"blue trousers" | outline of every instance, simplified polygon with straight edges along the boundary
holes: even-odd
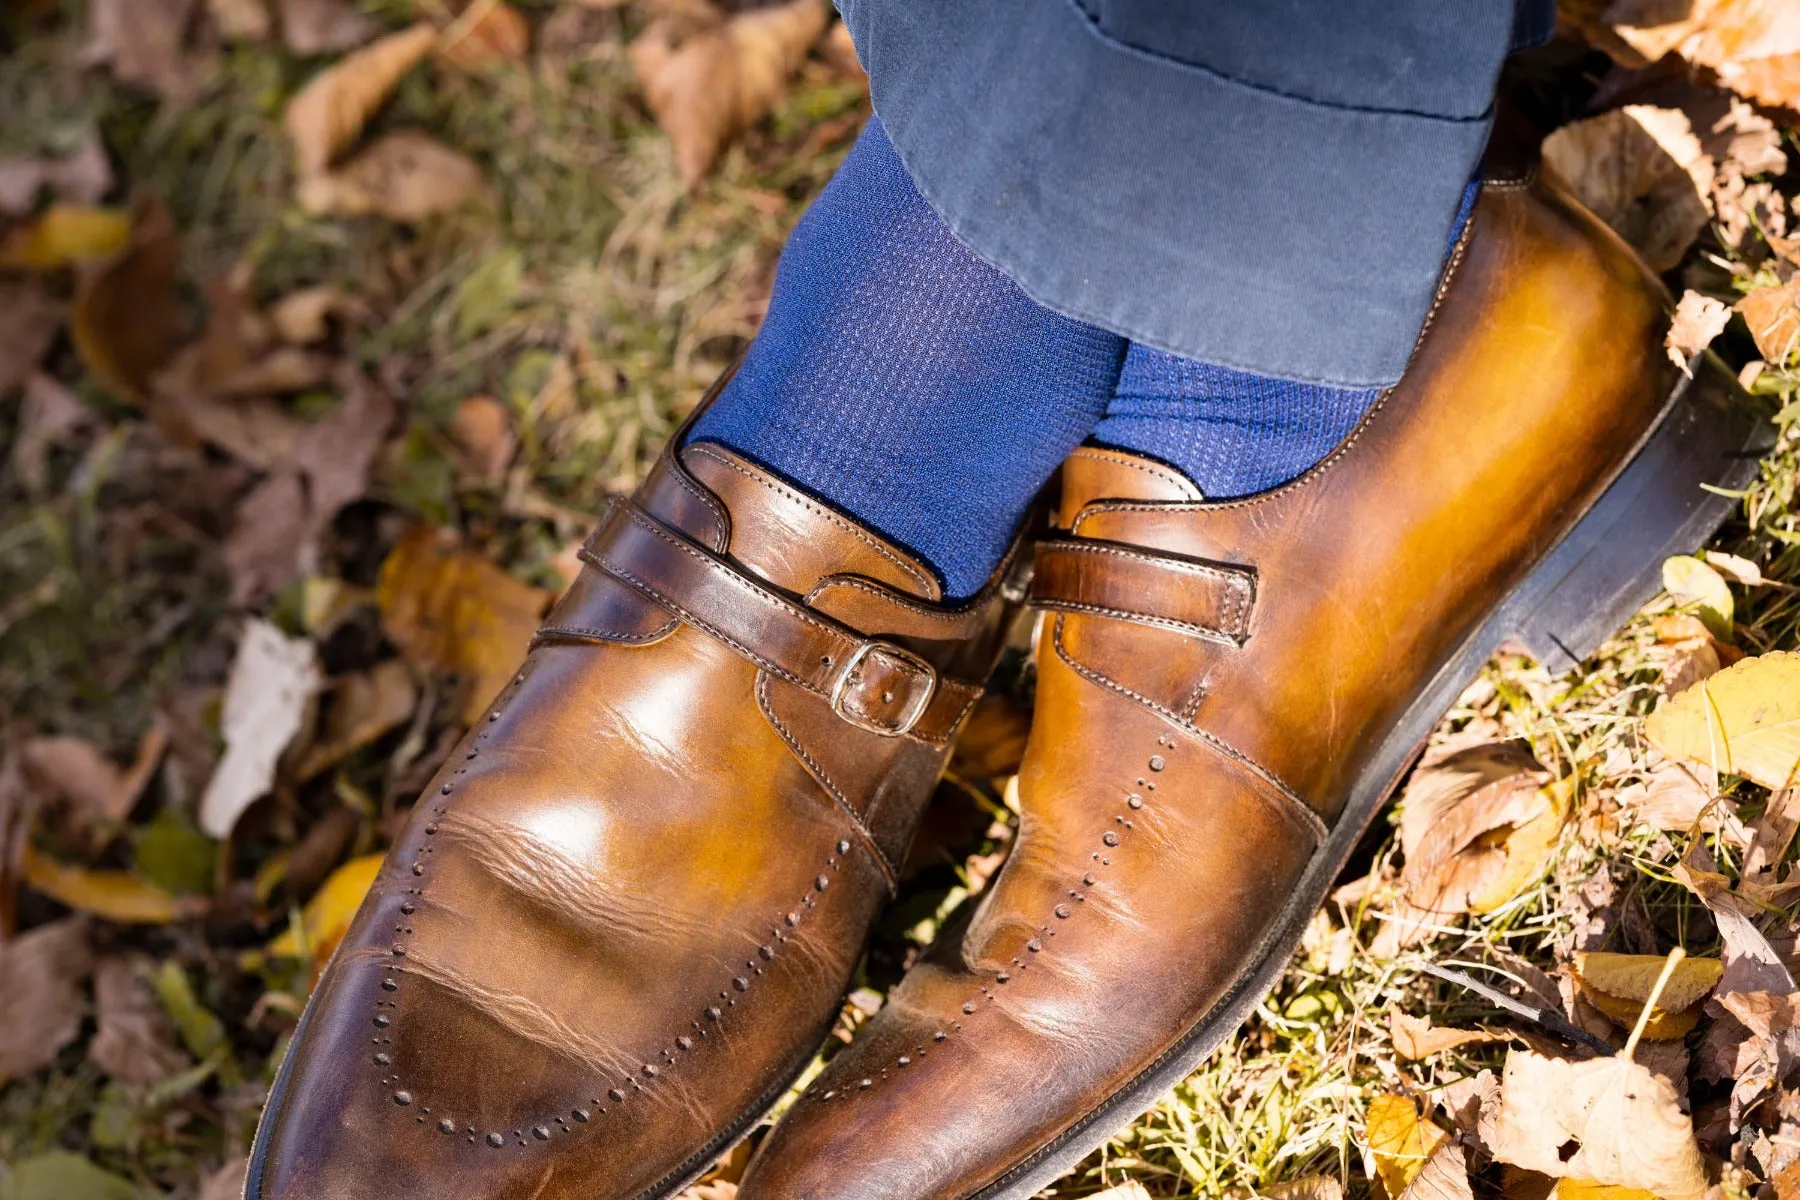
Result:
[[[1359,388],[1387,386],[1399,378],[1438,281],[1446,238],[1490,130],[1498,69],[1510,48],[1549,36],[1554,0],[1426,0],[837,0],[871,79],[875,107],[919,191],[961,239],[1045,307],[1191,359],[1284,379]]]

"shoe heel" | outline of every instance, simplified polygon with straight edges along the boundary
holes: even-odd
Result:
[[[1773,428],[1717,357],[1707,352],[1690,363],[1694,377],[1682,380],[1661,422],[1598,501],[1542,562],[1508,602],[1507,637],[1554,673],[1569,669],[1591,654],[1661,588],[1660,565],[1670,555],[1688,553],[1705,542],[1731,515],[1739,501],[1723,492],[1739,491],[1757,476],[1759,458],[1773,443]]]

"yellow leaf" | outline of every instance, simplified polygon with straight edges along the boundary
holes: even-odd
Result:
[[[267,952],[272,956],[286,958],[310,957],[316,968],[322,966],[342,939],[379,872],[385,856],[378,853],[354,858],[339,867],[329,876],[303,908],[298,929],[291,926],[267,945]]]
[[[1546,1200],[1658,1200],[1654,1193],[1639,1189],[1600,1184],[1588,1180],[1562,1179],[1553,1188]]]
[[[1646,737],[1668,757],[1698,762],[1721,772],[1742,776],[1773,790],[1786,786],[1800,764],[1800,652],[1775,652],[1748,658],[1692,686],[1659,708],[1645,723]]]
[[[461,715],[464,722],[474,722],[522,661],[540,617],[552,597],[549,593],[514,580],[497,566],[467,551],[442,552],[433,529],[419,526],[400,541],[383,564],[376,593],[385,631],[410,661],[434,668],[459,672],[471,680]]]
[[[165,924],[194,915],[204,907],[204,902],[186,902],[133,874],[122,871],[89,869],[64,865],[26,845],[22,856],[25,881],[34,889],[75,910],[89,913],[118,923]]]
[[[338,169],[301,179],[296,196],[301,208],[314,215],[359,215],[372,213],[394,221],[411,223],[458,208],[486,192],[480,168],[468,157],[417,131],[399,131],[380,139]]]
[[[1578,952],[1575,956],[1575,969],[1584,986],[1641,1005],[1649,996],[1667,962],[1666,956],[1594,952]],[[1685,957],[1673,969],[1658,1001],[1658,1007],[1667,1012],[1676,1012],[1690,1007],[1705,999],[1719,981],[1724,967],[1719,960]]]
[[[1381,1094],[1371,1100],[1366,1116],[1366,1135],[1368,1147],[1375,1161],[1377,1175],[1389,1197],[1398,1197],[1425,1166],[1432,1154],[1449,1136],[1442,1128],[1422,1117],[1414,1100],[1397,1094]]]
[[[1495,1159],[1547,1175],[1647,1190],[1667,1200],[1698,1200],[1709,1184],[1690,1118],[1686,1115],[1670,1082],[1623,1056],[1573,1062],[1516,1050],[1509,1052],[1503,1076],[1500,1110],[1490,1148]]]
[[[1665,590],[1682,605],[1692,607],[1708,631],[1715,637],[1729,639],[1733,630],[1734,600],[1729,587],[1724,578],[1710,565],[1696,557],[1682,555],[1667,558],[1662,565],[1662,579]]]
[[[54,270],[81,263],[104,261],[120,251],[128,240],[132,224],[129,215],[119,210],[58,203],[49,207],[35,220],[11,231],[0,242],[0,267],[42,271]]]
[[[300,173],[304,176],[322,173],[337,153],[354,140],[370,116],[382,105],[402,78],[430,51],[438,36],[429,24],[421,23],[378,40],[354,52],[313,78],[289,101],[283,122],[293,141]]]
[[[701,22],[698,27],[668,18],[652,23],[630,47],[632,64],[653,115],[670,138],[684,182],[691,188],[703,178],[729,139],[770,111],[790,76],[824,32],[829,19],[829,6],[821,0],[788,0],[784,3]]]
[[[1419,1060],[1465,1044],[1505,1041],[1509,1035],[1481,1029],[1470,1030],[1451,1027],[1434,1027],[1429,1017],[1417,1018],[1392,1009],[1389,1013],[1390,1037],[1397,1054],[1404,1060]]]

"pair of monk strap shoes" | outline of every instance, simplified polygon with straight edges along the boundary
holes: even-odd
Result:
[[[1083,447],[1064,467],[1052,533],[1034,544],[1029,602],[1039,609],[1035,723],[1020,775],[1021,828],[1010,858],[967,922],[947,931],[777,1124],[741,1182],[740,1200],[1022,1200],[1052,1181],[1196,1067],[1269,990],[1350,851],[1436,721],[1496,647],[1517,640],[1554,667],[1589,651],[1654,590],[1659,560],[1700,541],[1730,507],[1702,483],[1735,484],[1754,468],[1728,382],[1703,364],[1691,380],[1664,356],[1667,294],[1606,228],[1544,184],[1526,178],[1485,187],[1407,373],[1328,459],[1292,483],[1244,500],[1210,503],[1178,472],[1130,453]],[[584,547],[585,571],[549,617],[521,671],[432,782],[310,1002],[264,1113],[246,1186],[249,1200],[652,1200],[677,1194],[785,1095],[826,1034],[933,785],[999,651],[1017,562],[972,601],[951,606],[917,558],[717,446],[676,442],[635,497],[616,505]]]

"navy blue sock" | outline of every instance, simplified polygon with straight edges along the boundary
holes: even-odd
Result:
[[[735,376],[694,428],[690,439],[720,442],[916,552],[942,576],[948,598],[972,596],[990,578],[1034,496],[1064,458],[1091,433],[1113,395],[1126,340],[1044,309],[961,243],[920,196],[878,121],[872,119],[840,169],[796,227],[782,254],[768,316]]]
[[[1354,389],[1300,383],[1256,375],[1188,359],[1133,342],[1127,352],[1118,388],[1092,438],[1102,444],[1149,455],[1180,469],[1210,499],[1228,499],[1262,492],[1295,478],[1327,456],[1346,437],[1381,394],[1381,389]],[[1453,249],[1479,192],[1479,182],[1468,185],[1449,240]]]

